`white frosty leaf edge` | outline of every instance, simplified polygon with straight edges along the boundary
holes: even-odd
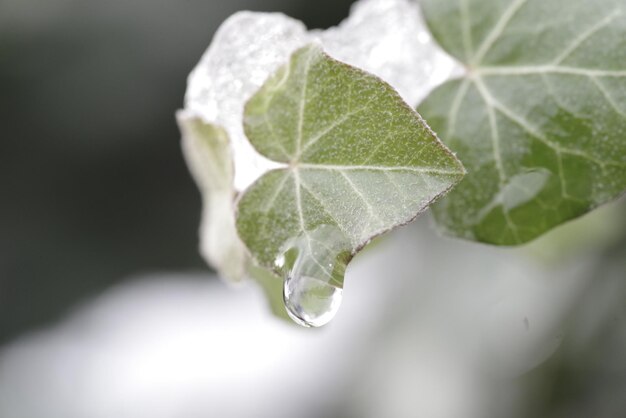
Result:
[[[318,30],[308,31],[302,22],[279,13],[237,12],[226,20],[217,31],[211,44],[189,76],[185,102],[186,110],[201,117],[207,122],[222,126],[229,135],[234,162],[234,190],[241,192],[267,171],[282,166],[258,154],[243,133],[243,106],[277,68],[286,62],[295,50],[311,42],[320,42],[328,54],[337,59],[377,75],[394,87],[409,104],[414,105],[423,99],[431,90],[457,73],[460,66],[434,42],[425,23],[417,3],[409,0],[360,0],[353,5],[350,16],[339,25],[324,31]]]
[[[182,151],[192,176],[200,189],[203,203],[202,218],[200,229],[200,252],[204,259],[217,270],[221,277],[231,282],[239,282],[246,276],[249,258],[247,249],[238,236],[235,225],[235,213],[233,205],[235,194],[233,187],[233,167],[229,140],[225,132],[219,127],[205,123],[202,119],[190,112],[182,110],[176,113],[176,118],[182,134]]]

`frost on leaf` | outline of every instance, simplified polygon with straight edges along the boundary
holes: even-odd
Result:
[[[246,249],[240,240],[235,229],[233,175],[233,168],[228,137],[225,131],[218,126],[206,123],[201,119],[181,110],[176,116],[182,133],[182,147],[185,158],[192,174],[200,189],[203,200],[203,211],[201,229],[201,253],[205,260],[215,268],[221,276],[231,281],[240,281],[246,273],[248,256]]]
[[[418,2],[409,0],[369,0],[356,2],[353,6],[349,17],[336,27],[318,33],[326,52],[334,58],[360,68],[378,76],[395,88],[407,103],[415,106],[434,88],[462,70],[461,66],[434,41],[424,21]]]
[[[337,59],[377,75],[393,86],[408,103],[414,105],[434,87],[447,79],[458,68],[455,63],[431,38],[415,2],[407,0],[363,0],[354,4],[351,15],[337,27],[326,30],[307,31],[302,22],[278,13],[238,12],[226,20],[218,30],[210,46],[190,75],[185,100],[185,107],[202,117],[206,121],[224,127],[231,140],[235,167],[235,190],[242,191],[262,174],[275,166],[252,148],[242,129],[243,105],[279,66],[285,63],[295,50],[314,41],[320,41],[327,53]]]
[[[286,63],[295,50],[313,41],[320,42],[330,55],[377,75],[390,83],[407,102],[414,104],[457,69],[456,64],[430,37],[416,2],[408,0],[362,0],[356,2],[349,17],[337,27],[322,31],[308,31],[301,22],[278,13],[238,12],[225,21],[216,33],[210,46],[189,76],[185,102],[185,116],[198,118],[205,123],[223,128],[230,150],[219,154],[230,161],[234,170],[231,174],[233,193],[242,192],[263,174],[280,165],[255,150],[244,133],[242,124],[244,104],[280,66]],[[224,251],[213,243],[216,235],[210,230],[227,206],[223,193],[213,197],[213,189],[204,187],[202,179],[195,175],[203,195],[204,206],[201,236],[203,253],[210,264],[223,271]],[[237,274],[227,273],[229,277],[238,277],[247,268],[242,261]],[[232,265],[245,258],[236,250]],[[229,229],[234,214],[224,217]],[[188,155],[192,172],[200,170],[193,167],[192,158]],[[212,200],[222,201],[215,209]],[[415,83],[416,74],[423,82]]]
[[[241,192],[264,172],[273,167],[272,163],[256,152],[247,139],[243,131],[243,104],[263,83],[267,78],[280,64],[284,63],[292,52],[306,42],[307,34],[304,25],[300,22],[278,13],[266,13],[238,12],[226,20],[218,30],[210,46],[190,75],[185,100],[185,108],[195,113],[207,122],[216,124],[223,127],[230,138],[234,163],[234,189]]]

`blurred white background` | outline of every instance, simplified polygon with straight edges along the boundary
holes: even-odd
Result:
[[[136,417],[383,417],[464,417],[531,416],[538,402],[532,391],[543,384],[524,378],[558,349],[563,361],[584,369],[583,382],[603,372],[624,384],[624,297],[626,293],[623,265],[596,277],[598,253],[585,247],[548,260],[533,253],[557,239],[549,236],[528,249],[502,249],[438,237],[423,220],[393,233],[362,253],[349,268],[343,305],[335,320],[321,330],[304,329],[271,316],[261,291],[252,285],[235,290],[202,274],[160,274],[136,277],[88,302],[48,329],[26,335],[5,347],[0,354],[0,416],[15,417],[111,418]],[[608,320],[613,335],[603,349],[599,369],[589,368],[588,348],[604,342],[596,336]],[[610,412],[593,416],[618,417],[621,410],[587,393],[589,406],[607,408]],[[616,391],[610,401],[622,409],[624,400]],[[551,380],[547,369],[533,380]],[[619,206],[597,216],[612,216]],[[592,227],[599,219],[584,219]]]

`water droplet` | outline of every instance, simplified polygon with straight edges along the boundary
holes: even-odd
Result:
[[[289,276],[284,283],[284,299],[287,312],[292,319],[297,323],[306,327],[319,327],[326,324],[335,317],[341,303],[343,290],[324,281],[314,277],[304,276]]]
[[[275,267],[279,269],[281,269],[284,267],[285,263],[285,259],[284,254],[281,254],[275,261]]]
[[[288,241],[277,258],[275,265],[284,275],[283,297],[286,309],[290,317],[298,324],[307,327],[318,327],[326,324],[335,316],[341,304],[343,292],[343,281],[346,267],[351,257],[351,249],[350,242],[344,234],[336,227],[329,225],[321,225],[311,231],[306,231],[296,238]]]

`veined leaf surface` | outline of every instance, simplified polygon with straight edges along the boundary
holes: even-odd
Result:
[[[461,179],[464,173],[462,165],[436,137],[416,112],[410,108],[390,86],[374,76],[330,58],[315,44],[295,51],[288,64],[279,69],[247,103],[244,114],[244,130],[254,147],[267,158],[284,164],[284,168],[268,172],[247,189],[238,203],[237,226],[240,236],[258,264],[278,270],[298,268],[301,273],[341,286],[346,264],[354,254],[375,236],[411,220]]]
[[[439,44],[466,66],[466,76],[441,85],[417,108],[448,146],[455,151],[469,172],[457,188],[433,207],[437,223],[449,234],[494,244],[509,245],[527,242],[558,225],[622,195],[626,187],[626,1],[616,0],[420,0],[427,22]]]

